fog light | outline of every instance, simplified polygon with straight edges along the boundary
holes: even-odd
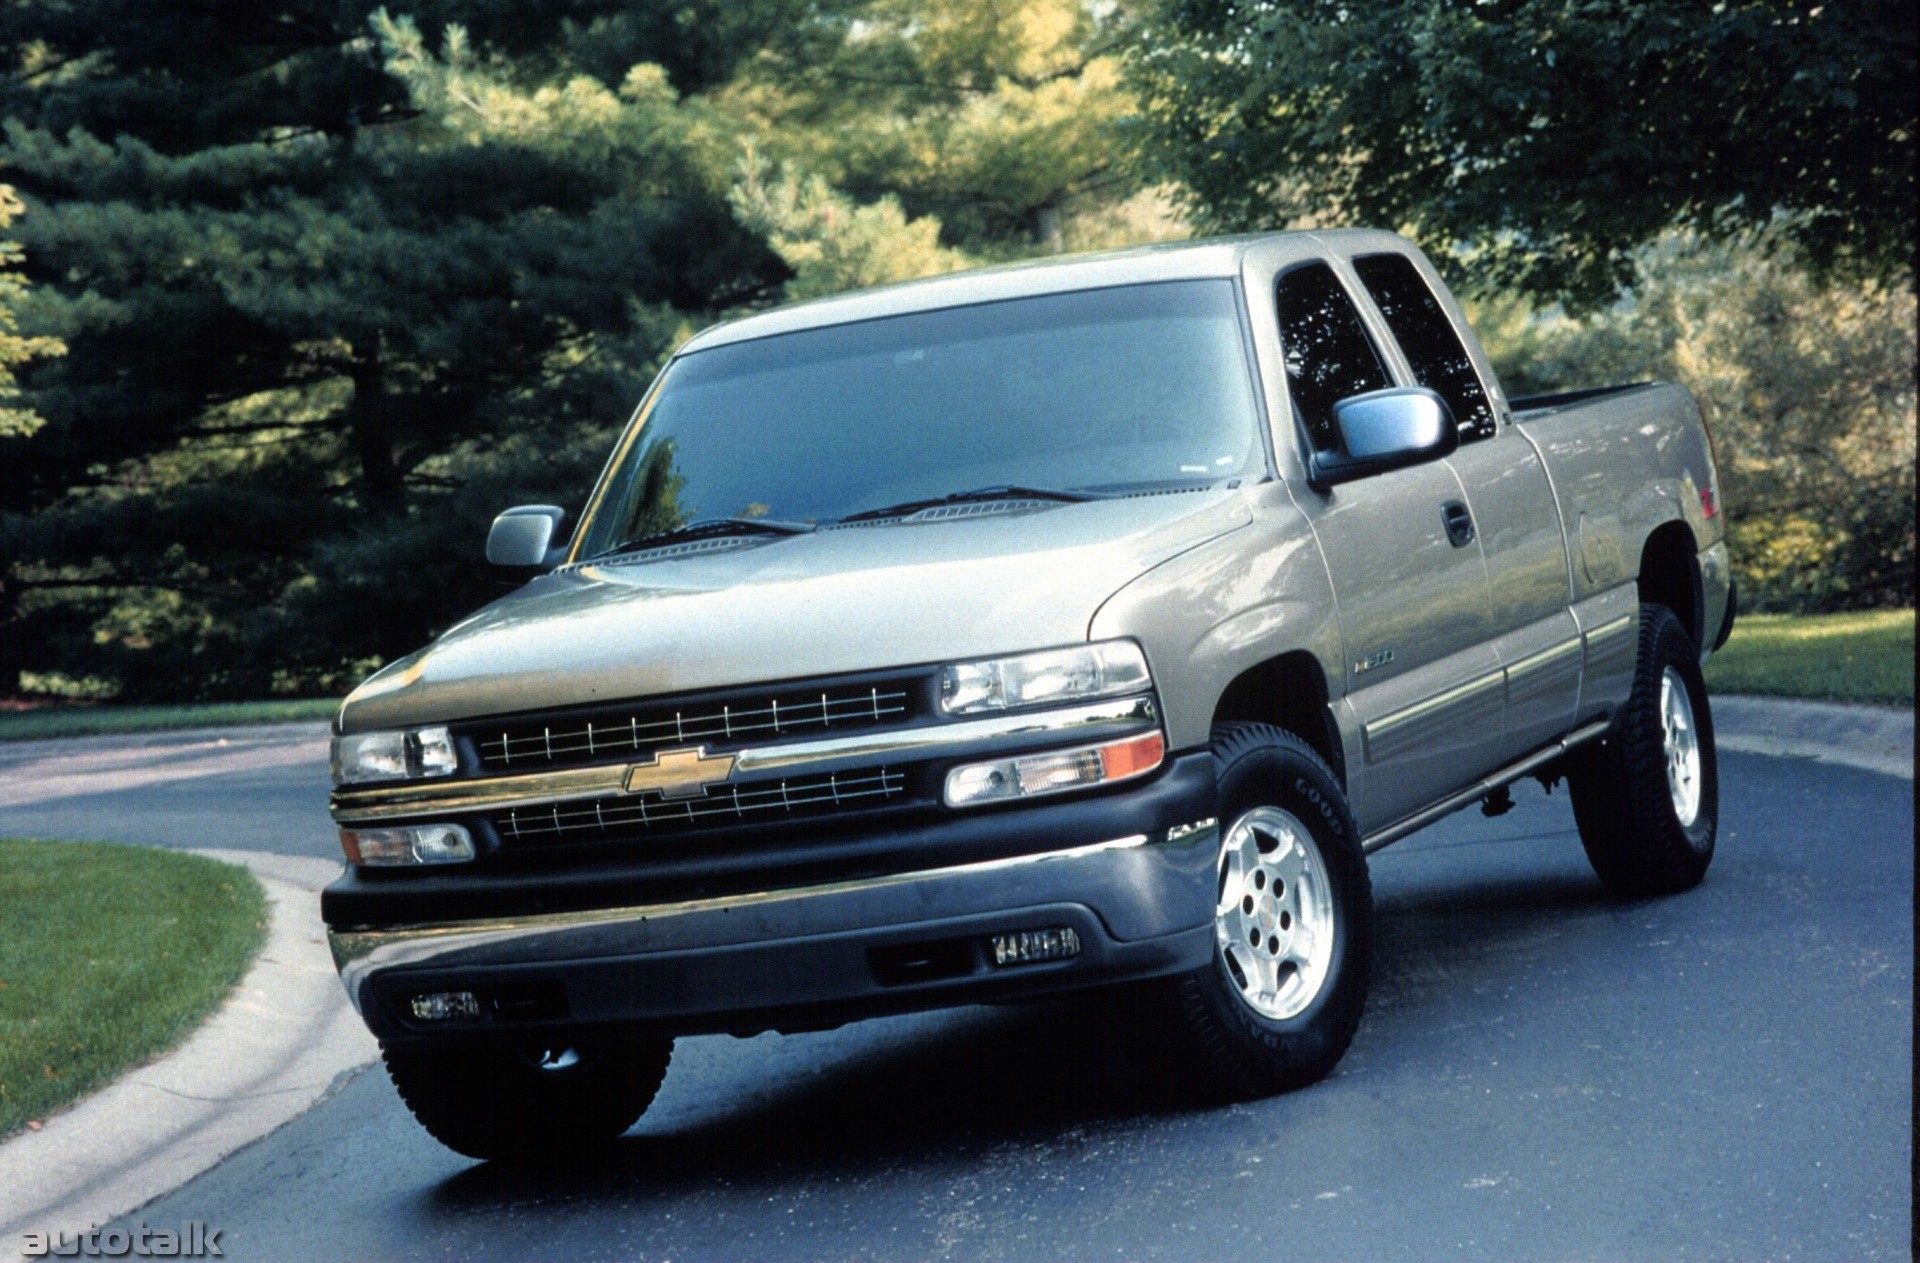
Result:
[[[1076,931],[1070,927],[1056,927],[1044,929],[993,935],[991,941],[995,966],[1019,965],[1071,958],[1081,953],[1081,943]]]
[[[410,1007],[413,1018],[419,1021],[428,1022],[477,1020],[481,1015],[481,1007],[477,996],[468,990],[417,994],[411,998]]]
[[[1098,746],[1024,756],[957,767],[950,772],[945,782],[945,802],[953,807],[1048,794],[1123,780],[1151,771],[1163,761],[1165,745],[1161,733],[1156,732]]]
[[[455,824],[429,824],[425,825],[372,829],[339,829],[342,846],[349,863],[365,866],[401,866],[455,863],[471,861],[476,856],[471,836],[465,827]]]

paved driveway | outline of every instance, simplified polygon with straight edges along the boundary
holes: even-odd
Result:
[[[1098,1001],[887,1019],[806,1036],[683,1040],[659,1102],[603,1168],[538,1178],[477,1167],[437,1147],[413,1124],[378,1071],[131,1218],[157,1226],[197,1218],[221,1229],[228,1258],[257,1260],[542,1259],[1854,1259],[1908,1255],[1910,1191],[1913,831],[1911,782],[1803,760],[1724,754],[1722,850],[1703,888],[1678,898],[1623,905],[1607,899],[1586,866],[1564,798],[1525,788],[1507,817],[1461,814],[1375,857],[1381,944],[1372,1004],[1349,1058],[1328,1083],[1283,1098],[1225,1109],[1187,1110],[1167,1097],[1151,1034]],[[318,726],[245,735],[0,747],[0,831],[328,853],[323,732]]]

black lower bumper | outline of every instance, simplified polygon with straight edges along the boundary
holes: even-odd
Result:
[[[1149,939],[1129,942],[1113,938],[1097,915],[1084,905],[1058,904],[968,917],[750,944],[562,962],[389,970],[372,976],[362,993],[362,1015],[375,1034],[390,1043],[432,1039],[442,1035],[607,1025],[671,1035],[807,1030],[878,1015],[972,1003],[1001,1002],[1190,970],[1206,963],[1214,946],[1212,922]],[[1062,927],[1074,929],[1081,949],[1074,958],[1026,965],[995,965],[989,945],[992,934]],[[415,995],[459,991],[475,994],[483,1014],[476,1022],[454,1025],[416,1021],[408,1008]]]
[[[1022,997],[1193,969],[1210,958],[1217,849],[1212,761],[1205,752],[1180,758],[1147,784],[1083,799],[953,818],[919,828],[913,851],[927,860],[910,871],[868,873],[810,885],[671,900],[628,901],[618,880],[582,891],[578,874],[538,874],[532,911],[526,892],[494,887],[483,900],[453,897],[454,878],[436,878],[429,888],[343,877],[322,899],[334,952],[350,994],[375,1034],[393,1041],[496,1029],[615,1024],[674,1033],[805,1028],[886,1012]],[[998,964],[990,947],[994,934],[1071,929],[1079,950],[1069,958],[1026,964]],[[479,1001],[476,1017],[420,1022],[411,1003],[420,994],[463,991]],[[450,910],[489,906],[516,911],[447,916]]]

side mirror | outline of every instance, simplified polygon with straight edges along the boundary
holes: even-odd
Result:
[[[1309,484],[1321,491],[1331,486],[1447,456],[1458,448],[1458,429],[1447,403],[1435,392],[1422,386],[1380,390],[1353,396],[1335,403],[1333,411],[1344,449],[1343,453],[1314,453],[1309,462]]]
[[[511,508],[495,517],[486,544],[486,559],[493,566],[520,571],[552,569],[564,557],[564,545],[556,546],[555,539],[566,516],[565,509],[550,505],[528,505]]]

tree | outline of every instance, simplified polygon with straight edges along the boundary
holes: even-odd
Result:
[[[939,244],[940,223],[930,216],[908,221],[897,197],[890,194],[864,207],[832,189],[820,175],[802,176],[787,165],[777,169],[750,153],[742,161],[739,178],[728,198],[742,224],[764,237],[795,274],[784,286],[784,298],[799,301],[861,287],[912,279],[952,271],[969,265],[966,255]]]
[[[1676,224],[1719,238],[1762,227],[1785,210],[1797,259],[1817,272],[1891,279],[1910,275],[1915,224],[1915,30],[1912,4],[1889,0],[1828,4],[1766,0],[1498,0],[1470,5],[1429,0],[1166,0],[1145,25],[1134,59],[1160,161],[1187,186],[1195,215],[1207,228],[1248,229],[1300,223],[1348,223],[1405,229],[1442,258],[1471,259],[1461,275],[1481,288],[1518,287],[1541,299],[1598,304],[1632,278],[1635,249]]]
[[[35,360],[63,354],[66,348],[58,339],[46,336],[23,336],[19,331],[17,310],[27,293],[27,280],[18,269],[25,252],[17,242],[0,239],[0,437],[29,435],[45,423],[34,411],[19,404],[20,392],[15,370]],[[24,209],[12,187],[0,184],[0,231],[10,226]]]
[[[1137,102],[1122,77],[1122,16],[1114,7],[1077,0],[869,0],[840,18],[841,38],[802,57],[775,52],[747,64],[725,99],[754,129],[758,152],[861,203],[896,197],[905,218],[938,221],[943,242],[983,261],[1095,246],[1180,231],[1165,215],[1156,223],[1150,206],[1116,233],[1115,219],[1148,183],[1134,156]]]
[[[1530,312],[1509,297],[1481,302],[1474,320],[1506,385],[1517,393],[1649,378],[1680,380],[1696,393],[1715,441],[1733,561],[1747,608],[1806,611],[1913,604],[1915,550],[1915,296],[1911,289],[1871,283],[1819,285],[1799,266],[1790,242],[1731,245],[1675,231],[1636,253],[1633,289],[1621,303],[1577,319],[1555,309]],[[1768,229],[1785,238],[1789,224]]]
[[[780,284],[780,261],[735,222],[724,198],[733,150],[698,134],[697,112],[650,66],[610,89],[567,68],[597,47],[586,22],[613,5],[446,3],[433,14],[456,62],[466,44],[465,15],[536,73],[580,86],[528,101],[532,112],[479,137],[432,107],[415,30],[324,0],[278,0],[273,4],[13,6],[0,21],[0,41],[21,71],[6,86],[6,161],[34,212],[21,223],[29,267],[45,283],[31,308],[37,327],[66,338],[73,355],[27,376],[28,395],[47,423],[0,466],[6,667],[116,679],[129,696],[335,689],[371,662],[414,646],[491,594],[473,554],[488,513],[504,499],[579,490],[596,462],[587,431],[619,424],[679,324]],[[614,145],[574,131],[598,93],[614,97],[644,139]],[[628,50],[645,45],[616,24],[600,30]]]

